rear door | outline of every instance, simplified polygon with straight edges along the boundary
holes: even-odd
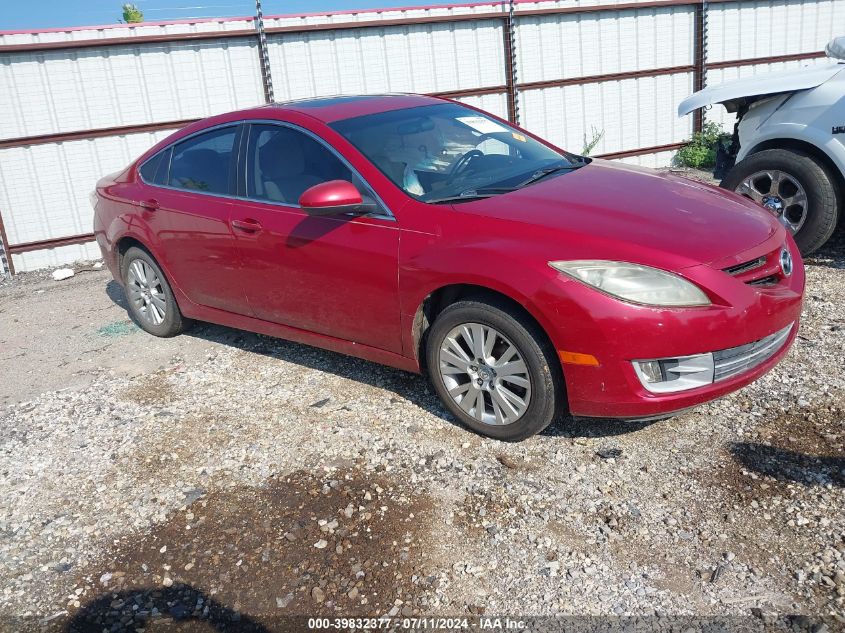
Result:
[[[242,314],[251,314],[241,282],[236,241],[229,224],[236,184],[236,160],[242,126],[234,124],[219,127],[190,136],[150,159],[148,163],[158,160],[155,171],[141,167],[141,176],[155,180],[148,189],[149,197],[141,202],[143,216],[155,233],[160,245],[160,256],[182,291],[196,304]]]
[[[246,199],[237,203],[232,218],[241,257],[243,286],[255,315],[262,319],[396,352],[401,352],[398,271],[399,230],[396,221],[386,208],[367,217],[310,217],[297,206],[299,197],[309,186],[338,179],[352,181],[365,197],[376,199],[366,184],[336,152],[310,132],[287,124],[255,122],[250,125],[243,142],[241,194]]]

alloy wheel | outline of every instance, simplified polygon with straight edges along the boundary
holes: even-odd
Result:
[[[450,396],[463,411],[480,422],[491,425],[508,425],[518,421],[527,411],[531,398],[531,378],[528,367],[518,349],[503,334],[491,327],[478,323],[466,323],[453,328],[444,339],[439,349],[439,374]]]
[[[742,181],[736,188],[736,192],[755,201],[760,204],[770,212],[794,235],[801,229],[807,217],[808,203],[806,192],[798,180],[786,172],[778,170],[767,170],[753,173]]]
[[[165,319],[167,312],[167,303],[162,281],[152,267],[146,262],[140,259],[134,259],[128,268],[127,281],[127,290],[129,299],[135,307],[141,318],[152,325],[160,325]]]

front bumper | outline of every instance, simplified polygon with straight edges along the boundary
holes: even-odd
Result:
[[[701,266],[685,271],[686,276],[719,295],[712,306],[700,308],[668,309],[631,305],[604,295],[574,280],[556,279],[542,300],[551,303],[556,314],[568,316],[559,327],[550,327],[550,335],[557,350],[593,355],[599,362],[598,366],[562,364],[572,415],[588,417],[643,418],[664,415],[699,405],[741,388],[766,373],[786,355],[798,331],[804,285],[804,268],[794,242],[788,240],[795,264],[793,274],[770,286],[753,286],[714,267]],[[691,356],[712,353],[715,365],[722,368],[709,384],[676,392],[655,393],[646,389],[631,361]],[[779,332],[776,349],[753,357],[760,344]],[[742,255],[750,260],[772,250],[772,243],[766,243]],[[561,296],[559,284],[565,284],[565,297]]]

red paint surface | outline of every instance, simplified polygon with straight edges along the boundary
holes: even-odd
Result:
[[[122,173],[101,180],[94,230],[110,269],[118,278],[116,246],[126,236],[142,242],[164,267],[185,316],[291,339],[414,371],[419,367],[412,324],[423,302],[433,291],[452,284],[475,284],[501,293],[520,303],[544,329],[556,349],[596,356],[600,366],[562,365],[571,412],[581,415],[623,417],[656,415],[702,403],[747,384],[773,367],[790,346],[756,369],[715,385],[676,394],[653,395],[643,389],[631,368],[630,360],[687,355],[729,348],[760,339],[794,322],[797,330],[804,284],[803,264],[792,239],[775,219],[751,202],[717,188],[650,171],[598,160],[569,174],[548,179],[515,192],[453,206],[425,204],[405,195],[325,122],[378,111],[440,101],[430,97],[401,96],[322,107],[268,106],[214,117],[185,128],[158,144]],[[288,121],[316,133],[336,148],[366,179],[395,217],[313,217],[297,207],[165,190],[140,183],[136,168],[144,159],[179,138],[214,124],[253,119]],[[556,272],[547,262],[562,259],[600,259],[635,262],[674,272],[698,284],[711,297],[711,307],[673,309],[638,306],[619,301]],[[794,274],[769,287],[750,286],[720,269],[776,252],[787,244],[795,261]],[[161,204],[157,211],[143,210],[137,202],[154,198]],[[233,222],[256,223],[259,231],[233,227]]]
[[[355,206],[362,203],[361,194],[351,182],[336,180],[318,184],[305,191],[299,199],[300,206],[306,209],[319,209],[329,207]]]

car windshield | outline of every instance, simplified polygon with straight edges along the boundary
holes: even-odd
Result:
[[[439,104],[384,112],[337,121],[330,126],[345,137],[392,181],[410,195],[422,201],[433,203],[466,201],[508,192],[556,173],[564,173],[585,164],[586,159],[555,150],[514,128],[481,113],[456,104]]]

